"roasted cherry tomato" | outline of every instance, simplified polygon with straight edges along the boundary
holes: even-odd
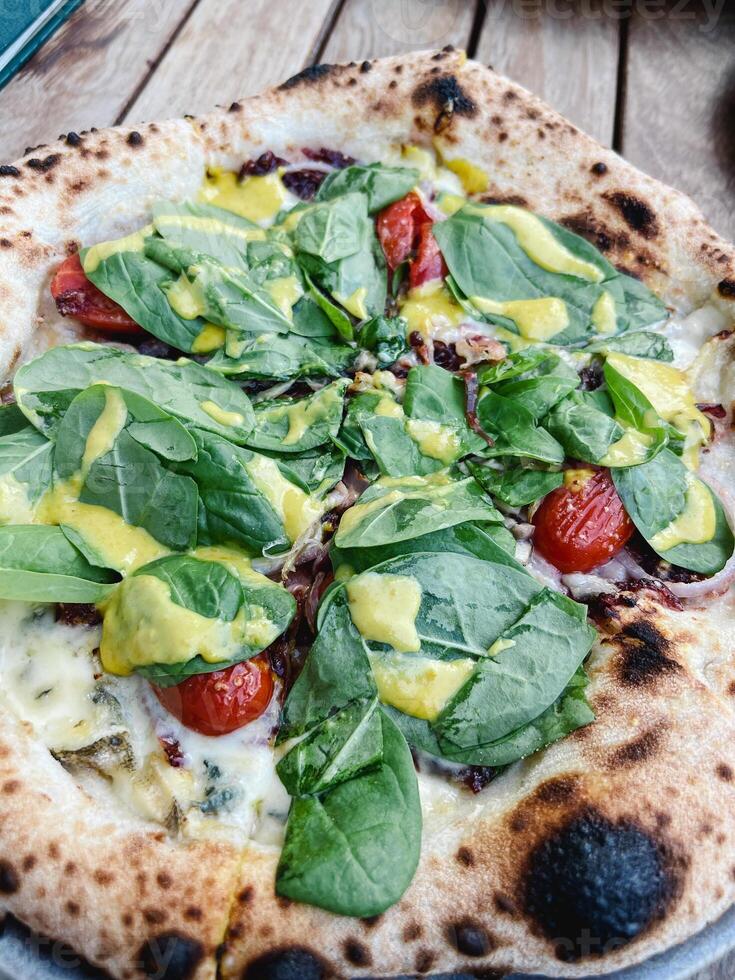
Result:
[[[65,260],[57,270],[51,284],[51,292],[61,316],[70,316],[85,325],[108,333],[123,334],[142,333],[142,328],[116,303],[99,290],[85,275],[78,254],[74,254]]]
[[[420,197],[413,191],[406,196],[383,209],[379,214],[376,221],[376,231],[388,263],[390,275],[403,262],[407,260],[418,245],[420,229],[423,224],[432,221],[423,206]]]
[[[432,222],[426,222],[420,227],[419,238],[415,258],[409,262],[409,286],[414,288],[436,279],[443,279],[447,274],[447,266],[442,256],[437,242],[432,232]]]
[[[626,512],[608,470],[585,470],[567,470],[564,484],[546,496],[533,517],[535,527],[534,546],[543,557],[564,573],[588,571],[612,558],[625,544],[633,534],[634,526]]]
[[[257,719],[266,709],[273,695],[274,683],[267,655],[259,654],[258,656],[225,669],[191,676],[179,684],[165,688],[153,687],[161,704],[186,726],[204,735],[215,736],[227,734]]]

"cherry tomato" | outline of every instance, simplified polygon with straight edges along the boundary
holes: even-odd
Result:
[[[567,471],[566,483],[547,495],[532,518],[536,529],[532,543],[538,552],[563,573],[588,571],[612,558],[632,536],[634,527],[624,508],[608,470]]]
[[[274,683],[267,655],[259,654],[258,656],[225,669],[191,676],[177,685],[161,688],[154,685],[153,689],[161,704],[186,726],[204,735],[215,736],[227,734],[257,719],[266,709],[273,695]]]
[[[426,222],[420,227],[416,257],[409,262],[409,284],[412,289],[427,282],[445,277],[448,270],[432,231],[432,222]]]
[[[58,268],[51,283],[51,292],[61,316],[70,316],[85,325],[108,333],[125,334],[141,333],[142,329],[119,305],[105,295],[85,276],[78,253],[65,260]]]
[[[386,257],[390,275],[403,262],[407,260],[418,244],[419,232],[422,225],[431,220],[424,208],[420,198],[416,193],[410,192],[406,196],[383,209],[379,214],[376,221],[376,231]]]

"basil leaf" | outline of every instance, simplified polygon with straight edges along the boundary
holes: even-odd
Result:
[[[607,413],[599,409],[595,393],[575,391],[558,403],[544,420],[544,425],[555,439],[562,445],[568,457],[586,462],[597,463],[605,456],[611,445],[623,436],[624,431],[621,425]]]
[[[187,555],[160,558],[138,569],[134,574],[153,576],[164,582],[168,587],[171,599],[176,604],[211,619],[219,619],[229,622],[234,619],[243,602],[243,591],[239,580],[220,562],[204,560]]]
[[[586,623],[586,607],[548,589],[543,589],[533,597],[526,611],[512,626],[503,632],[501,640],[511,644],[496,655],[479,662],[472,674],[444,709],[433,725],[444,757],[476,765],[484,749],[530,722],[557,700],[588,653],[596,636],[595,630]]]
[[[473,477],[463,479],[434,482],[417,478],[404,486],[393,487],[374,484],[363,493],[356,505],[344,513],[334,539],[335,544],[341,548],[373,547],[414,537],[465,522],[486,521],[502,524],[503,518],[487,498]]]
[[[392,364],[410,349],[406,339],[408,325],[406,319],[400,316],[396,317],[376,316],[365,322],[361,327],[357,338],[359,345],[375,354],[379,367],[384,367]]]
[[[321,258],[326,263],[332,263],[356,253],[362,246],[362,231],[360,223],[360,212],[364,212],[364,201],[356,194],[346,194],[314,205],[306,210],[297,225],[294,234],[294,239],[297,250]]]
[[[28,425],[24,415],[22,417],[26,427],[0,436],[0,484],[5,483],[12,479],[25,486],[27,497],[30,503],[35,503],[50,486],[52,478],[52,463],[53,445],[33,428]]]
[[[381,718],[377,698],[354,702],[323,721],[281,759],[276,768],[279,777],[290,796],[301,796],[319,794],[351,778],[364,770],[376,768],[383,760],[383,744]]]
[[[584,351],[592,353],[614,351],[633,356],[669,362],[673,361],[674,357],[673,351],[666,337],[661,334],[645,331],[635,331],[628,334],[597,340],[585,346]]]
[[[506,470],[497,470],[469,462],[470,470],[475,478],[486,491],[511,507],[520,507],[534,503],[558,487],[563,483],[563,473],[521,468]]]
[[[141,395],[175,417],[204,429],[223,435],[234,442],[242,442],[253,428],[254,416],[248,397],[238,387],[207,368],[186,360],[171,362],[121,351],[109,346],[83,343],[53,348],[21,367],[15,377],[16,397],[21,408],[30,421],[45,434],[52,436],[73,398],[82,390],[94,384],[111,384]],[[217,421],[212,414],[233,415],[232,425]]]
[[[286,831],[286,837],[276,873],[276,893],[282,896],[321,907],[338,914],[363,917],[379,914],[399,900],[413,878],[420,855],[422,818],[418,787],[412,757],[404,738],[388,717],[380,712],[383,742],[383,763],[374,771],[368,771],[334,787],[320,797],[307,797],[293,800]]]
[[[357,164],[329,173],[320,186],[316,196],[316,201],[325,201],[356,192],[367,195],[369,213],[373,213],[380,210],[389,204],[403,197],[416,186],[420,178],[418,171],[411,168],[392,167],[377,163],[365,165]]]
[[[374,699],[377,691],[363,641],[352,622],[344,595],[339,592],[320,616],[319,633],[284,704],[279,732],[276,741],[281,743],[310,729],[356,699]]]
[[[477,409],[478,420],[483,429],[494,438],[494,446],[485,446],[481,454],[488,457],[511,456],[525,457],[548,463],[561,464],[565,457],[563,448],[545,429],[536,425],[532,413],[521,405],[488,389],[480,398]]]
[[[239,340],[226,354],[220,351],[206,365],[214,371],[244,379],[288,380],[295,378],[319,376],[337,377],[347,371],[357,357],[357,351],[349,346],[326,343],[295,335],[262,334],[254,339],[243,342]]]
[[[4,599],[38,602],[94,603],[102,600],[111,592],[118,577],[114,573],[92,566],[68,540],[60,528],[40,525],[6,525],[0,527],[0,597]]]
[[[28,426],[28,421],[16,403],[15,404],[0,405],[0,437],[16,433]]]
[[[248,446],[255,449],[284,453],[297,453],[312,449],[329,441],[337,435],[342,421],[344,393],[348,383],[348,379],[339,379],[302,399],[286,398],[260,402],[255,408],[255,426],[248,440]]]

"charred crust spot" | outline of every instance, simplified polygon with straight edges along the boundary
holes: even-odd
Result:
[[[165,871],[162,871],[157,873],[156,879],[158,886],[163,890],[167,890],[171,887],[173,883],[173,879],[169,873]]]
[[[67,861],[64,868],[64,874],[68,876],[72,876],[76,874],[77,866],[75,862],[71,861]]]
[[[680,868],[668,849],[645,830],[631,821],[612,822],[595,810],[588,810],[570,820],[535,847],[529,858],[525,874],[523,903],[525,912],[556,945],[556,955],[560,960],[569,962],[590,956],[600,956],[630,942],[642,933],[656,920],[662,918],[680,890]]]
[[[716,773],[719,779],[725,782],[732,782],[733,778],[733,770],[731,766],[725,763],[720,763],[716,768]]]
[[[114,879],[114,875],[110,872],[104,869],[96,869],[94,873],[94,879],[97,884],[104,886],[111,884]]]
[[[175,931],[161,933],[161,934],[145,942],[140,949],[138,956],[144,976],[154,977],[158,980],[189,980],[194,974],[204,955],[204,949],[199,941]]]
[[[473,118],[477,113],[477,105],[464,91],[454,75],[438,75],[423,83],[414,90],[412,97],[413,104],[417,107],[422,107],[429,104],[435,108],[437,115],[434,125],[435,132],[439,132],[448,125],[455,114],[469,118]]]
[[[71,900],[66,902],[66,910],[70,916],[74,917],[78,916],[80,912],[79,904]]]
[[[728,686],[727,691],[728,694],[735,697],[735,681],[731,681]]]
[[[498,135],[497,140],[498,138],[498,142],[505,142],[508,138],[508,133],[505,131],[501,131]]]
[[[366,917],[362,917],[361,921],[366,928],[371,929],[375,927],[380,921],[383,915],[379,914],[374,916]]]
[[[167,917],[167,913],[161,909],[148,907],[142,910],[143,919],[150,925],[162,925],[165,921]]]
[[[31,871],[35,866],[37,862],[36,856],[32,854],[28,854],[23,858],[22,865],[22,869],[27,872]]]
[[[16,779],[12,779],[4,782],[2,786],[2,792],[6,794],[11,795],[15,793],[21,786],[21,782]]]
[[[718,284],[718,292],[724,297],[730,299],[735,299],[735,280],[729,279],[723,279]]]
[[[295,946],[288,948],[272,951],[254,960],[247,966],[243,975],[243,980],[322,980],[327,974],[324,961],[314,953],[303,947]]]
[[[560,223],[568,229],[584,238],[604,253],[615,247],[622,249],[629,245],[629,236],[624,232],[617,232],[607,228],[592,216],[590,211],[582,211],[560,219]]]
[[[62,155],[58,154],[50,154],[43,158],[32,158],[26,162],[26,166],[38,172],[45,173],[49,171],[58,163]]]
[[[5,164],[0,166],[0,177],[19,177],[21,172],[16,166]]]
[[[230,105],[228,111],[234,113],[241,111],[242,107],[240,103],[234,100]]]
[[[73,147],[79,146],[82,142],[82,138],[77,132],[71,131],[66,135],[65,140],[66,144]]]
[[[631,194],[623,191],[605,193],[604,198],[616,208],[631,229],[648,239],[655,237],[659,230],[656,216],[652,209],[643,201]]]
[[[503,100],[506,102],[510,102],[515,100],[518,98],[518,94],[512,89],[507,89],[503,95]]]
[[[548,805],[558,805],[567,803],[576,795],[578,787],[578,779],[573,776],[562,776],[547,780],[538,786],[533,795],[538,802]]]
[[[619,680],[625,685],[631,687],[644,687],[653,684],[662,676],[680,671],[680,665],[667,655],[668,644],[665,638],[654,625],[641,620],[622,629],[620,637],[623,647],[618,667]]]
[[[251,903],[255,895],[255,888],[251,885],[246,885],[239,893],[237,897],[238,902],[243,905],[247,905]]]
[[[466,919],[457,923],[449,925],[446,933],[448,942],[462,954],[471,957],[483,957],[496,947],[496,943],[483,927],[473,920]]]
[[[514,902],[508,896],[501,892],[495,891],[493,898],[493,903],[497,912],[513,917],[517,914],[517,908]]]
[[[364,60],[360,66],[360,72],[364,74],[369,72],[372,68],[372,63],[368,60]]]
[[[58,860],[60,856],[60,852],[58,842],[53,841],[48,844],[48,854],[50,859],[54,860]]]
[[[624,744],[613,751],[609,759],[609,766],[614,769],[627,767],[644,761],[655,755],[661,740],[661,731],[657,728],[652,728],[631,741]]]
[[[201,908],[197,906],[191,906],[187,907],[184,912],[184,916],[187,920],[196,921],[200,921],[203,917],[203,912]]]
[[[608,169],[607,165],[603,162],[596,162],[591,166],[590,171],[593,175],[597,176],[601,176],[607,173]]]
[[[417,973],[422,974],[428,973],[431,969],[435,961],[435,953],[429,949],[418,950],[415,960],[415,969]]]
[[[388,89],[394,89],[397,87],[398,83],[396,79],[392,79],[389,83],[388,87],[390,88]],[[355,81],[353,78],[351,81]]]
[[[423,928],[418,922],[412,922],[405,926],[402,932],[402,938],[405,943],[416,941],[423,933]]]
[[[522,207],[527,207],[528,203],[526,199],[518,195],[506,195],[502,196],[492,195],[487,195],[481,198],[483,203],[493,205],[512,205]]]
[[[470,867],[474,865],[475,861],[472,851],[467,846],[460,846],[455,855],[456,862],[465,867]]]
[[[310,66],[286,80],[280,87],[281,90],[286,90],[303,85],[312,85],[317,84],[334,72],[337,66],[326,64],[318,64]],[[370,64],[366,62],[362,64]]]
[[[144,139],[140,132],[133,130],[127,135],[126,139],[126,143],[131,146],[136,147],[143,145]]]
[[[20,887],[20,879],[13,865],[9,861],[2,860],[0,863],[0,894],[4,894],[8,895],[16,893]]]
[[[344,953],[346,960],[357,967],[370,966],[372,960],[369,952],[365,945],[358,940],[350,937],[344,942]]]

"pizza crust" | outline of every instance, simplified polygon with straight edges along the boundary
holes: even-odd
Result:
[[[317,978],[463,969],[519,970],[569,976],[608,973],[683,940],[719,915],[735,898],[735,720],[729,651],[733,649],[733,598],[723,598],[703,611],[671,612],[640,592],[600,620],[606,637],[593,654],[591,696],[599,720],[501,776],[485,794],[485,812],[472,827],[459,823],[427,842],[418,875],[400,903],[375,921],[343,919],[273,896],[276,850],[251,845],[242,857],[226,844],[202,842],[180,845],[149,825],[103,817],[74,781],[18,723],[4,716],[0,756],[0,896],[3,906],[37,931],[62,939],[117,978],[151,974],[150,944],[179,935],[180,977],[214,976],[217,944],[221,943],[220,976]],[[303,146],[336,148],[363,159],[380,159],[397,142],[433,143],[442,155],[467,157],[490,173],[489,198],[526,205],[586,236],[615,264],[640,277],[682,313],[711,301],[732,325],[735,294],[735,252],[709,228],[691,200],[640,173],[519,87],[451,49],[357,64],[312,67],[272,91],[201,118],[73,135],[0,170],[0,373],[9,375],[23,356],[73,332],[46,299],[50,273],[64,255],[84,243],[116,237],[142,224],[154,197],[192,197],[206,165],[233,167],[267,149],[296,160]],[[606,911],[606,896],[616,888],[627,896],[623,907]],[[598,935],[582,935],[580,921],[591,914]]]

